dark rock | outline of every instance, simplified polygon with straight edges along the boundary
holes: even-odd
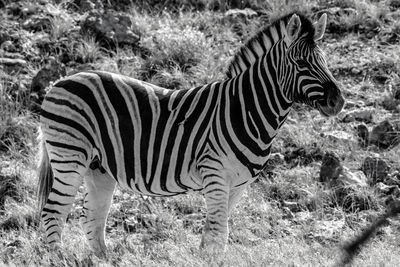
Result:
[[[36,103],[40,105],[44,97],[45,93],[45,89],[49,86],[51,82],[55,81],[62,77],[66,75],[66,69],[64,65],[53,59],[51,59],[48,64],[43,67],[36,75],[32,80],[31,87],[31,93],[33,98]]]
[[[385,74],[375,74],[377,75],[373,75],[375,76],[373,77],[376,82],[383,84],[388,80],[390,79],[390,76]]]
[[[17,50],[14,44],[11,40],[7,40],[7,41],[2,42],[0,46],[0,49],[4,51],[13,52],[17,51]]]
[[[383,182],[389,174],[390,168],[389,164],[384,160],[380,158],[376,157],[367,157],[364,161],[364,162],[361,168],[369,180],[369,185],[374,185],[379,182]]]
[[[74,3],[74,4],[80,8],[80,11],[84,12],[96,10],[99,12],[103,12],[104,10],[104,6],[101,0],[75,0]]]
[[[17,230],[25,229],[28,227],[38,227],[39,220],[34,216],[31,214],[13,214],[6,219],[0,222],[0,229],[4,231]],[[7,245],[10,247],[13,245]],[[17,243],[14,244],[17,245]]]
[[[14,2],[12,3],[7,6],[7,10],[12,16],[19,17],[22,15],[22,5],[23,4]]]
[[[344,117],[343,117],[342,121],[348,123],[346,122],[360,121],[368,123],[373,121],[373,114],[375,113],[375,109],[373,108],[363,108],[361,109],[354,110],[344,113]]]
[[[400,186],[400,172],[398,171],[393,171],[395,172],[391,173],[385,178],[384,183],[384,184],[389,185],[396,185]]]
[[[34,15],[26,20],[22,23],[22,28],[26,30],[35,32],[40,31],[50,32],[52,25],[51,19],[49,16],[40,14],[41,15]]]
[[[400,100],[400,88],[397,88],[394,92],[394,97],[396,100]]]
[[[136,45],[140,39],[139,36],[132,31],[132,24],[131,20],[129,16],[121,12],[117,12],[109,10],[104,13],[104,14],[93,11],[88,14],[81,24],[81,32],[85,35],[95,36],[96,40],[99,41],[102,46],[107,47],[112,47],[120,45]]]
[[[283,200],[282,202],[282,206],[287,208],[292,212],[300,212],[302,209],[300,205],[299,204],[299,203],[292,201],[287,201]]]
[[[353,172],[344,166],[343,167],[339,158],[336,154],[331,152],[327,152],[324,156],[322,162],[320,173],[320,182],[326,183],[330,187],[336,188],[343,187],[364,187],[368,186],[367,179],[362,171]]]
[[[379,183],[375,184],[375,188],[378,193],[384,195],[389,195],[397,198],[400,197],[400,189],[398,185],[387,185],[382,182],[377,182]]]
[[[69,76],[77,73],[83,71],[87,71],[96,70],[96,66],[95,65],[90,63],[86,63],[86,64],[77,65],[77,66],[72,68],[67,74],[67,76]]]
[[[335,188],[334,193],[336,197],[337,204],[342,207],[345,212],[350,212],[352,213],[364,210],[377,209],[379,204],[373,192],[367,188],[361,189],[357,187],[347,186],[344,186]]]
[[[400,132],[396,131],[395,130],[393,126],[388,120],[381,121],[378,125],[373,128],[369,136],[369,143],[377,146],[380,148],[386,149],[392,147],[393,147],[400,143]]]
[[[270,177],[275,174],[274,171],[275,168],[281,165],[285,164],[285,160],[283,155],[279,153],[271,153],[268,160],[265,165],[263,170],[263,174],[264,174],[269,177]]]
[[[367,147],[369,143],[369,132],[367,126],[363,124],[359,124],[361,125],[357,125],[356,129],[359,142],[361,146],[362,147]]]
[[[344,106],[344,109],[361,108],[365,106],[365,104],[362,100],[356,101],[346,100],[346,102]]]
[[[282,154],[278,153],[271,153],[268,160],[266,165],[270,168],[272,169],[276,167],[285,163],[284,156]]]
[[[320,171],[320,182],[330,182],[338,179],[343,169],[339,158],[335,153],[331,152],[327,152],[324,156],[322,160],[322,163]]]
[[[289,164],[289,167],[293,167],[299,165],[307,165],[313,162],[322,160],[323,156],[323,153],[319,147],[312,145],[314,146],[304,147],[296,147],[292,149],[288,150],[284,152],[284,157],[285,161]]]
[[[387,4],[391,9],[396,10],[400,8],[400,0],[389,0],[387,3]]]

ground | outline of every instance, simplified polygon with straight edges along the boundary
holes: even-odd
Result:
[[[192,1],[130,1],[74,0],[56,1],[44,0],[22,1],[0,0],[0,175],[0,265],[21,266],[206,266],[214,264],[225,266],[332,266],[340,262],[343,247],[379,217],[400,194],[400,149],[398,145],[400,138],[400,22],[400,1],[388,0],[340,1],[297,1],[293,4],[280,3],[289,1],[226,0]],[[64,231],[63,243],[59,251],[49,251],[43,239],[36,202],[37,177],[35,171],[37,145],[38,107],[48,84],[65,75],[84,69],[100,69],[124,74],[177,90],[223,79],[228,63],[240,46],[262,26],[283,13],[299,9],[315,21],[323,12],[329,14],[326,33],[320,45],[326,55],[329,67],[340,84],[347,102],[343,111],[337,117],[328,119],[307,107],[296,105],[276,139],[272,151],[274,155],[260,179],[249,187],[229,220],[230,230],[228,247],[222,261],[212,264],[198,249],[205,218],[205,204],[201,194],[191,194],[168,198],[142,197],[117,188],[107,223],[106,235],[109,252],[107,260],[100,260],[89,250],[79,223],[84,188],[81,189]],[[400,261],[400,219],[395,216],[386,221],[356,255],[352,266],[397,266]],[[326,152],[333,153],[346,172],[366,180],[365,186],[356,179],[348,179],[346,184],[332,185],[331,181],[321,181],[320,174]],[[104,19],[103,12],[110,12],[120,20],[114,35],[92,26],[89,18]],[[370,173],[364,166],[367,157],[382,160],[387,168]],[[389,137],[377,134],[377,127],[385,121],[389,123]],[[368,131],[367,144],[360,140],[358,129],[365,126]],[[103,25],[114,25],[112,20]]]

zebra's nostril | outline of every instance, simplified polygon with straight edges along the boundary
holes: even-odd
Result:
[[[336,103],[333,99],[328,99],[328,106],[331,107],[335,107]]]

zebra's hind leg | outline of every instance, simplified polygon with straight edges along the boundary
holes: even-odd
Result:
[[[112,202],[112,198],[116,182],[108,173],[103,173],[98,169],[94,170],[89,170],[85,176],[85,182],[87,189],[87,193],[85,197],[82,217],[81,218],[81,223],[89,244],[95,255],[101,258],[106,258],[105,232],[105,228],[107,216]]]
[[[46,232],[46,237],[47,243],[53,247],[57,247],[61,239],[61,232],[67,216],[70,211],[79,187],[82,184],[83,180],[82,176],[76,171],[63,171],[53,167],[54,179],[50,192],[41,213],[42,222]]]

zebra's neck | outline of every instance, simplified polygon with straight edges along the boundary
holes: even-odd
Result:
[[[286,97],[282,91],[280,85],[276,80],[277,72],[275,68],[264,68],[262,60],[232,80],[233,86],[229,87],[233,90],[231,97],[232,97],[231,103],[241,103],[235,108],[240,109],[240,113],[252,136],[258,140],[261,146],[270,144],[271,140],[288,115],[292,104]]]
[[[236,146],[234,153],[236,154],[244,166],[248,167],[254,178],[263,167],[268,157],[272,141],[276,135],[278,130],[285,120],[290,110],[291,104],[282,93],[281,88],[277,80],[279,60],[283,60],[282,58],[271,54],[259,60],[249,68],[236,77],[225,81],[226,92],[222,107],[224,109],[221,121],[224,121],[229,130],[230,147]]]
[[[270,49],[286,35],[286,26],[289,16],[288,16],[266,27],[259,32],[252,38],[247,41],[235,55],[228,68],[226,73],[228,78],[232,78],[238,75],[247,69],[255,63],[262,57],[266,54],[269,53]]]

